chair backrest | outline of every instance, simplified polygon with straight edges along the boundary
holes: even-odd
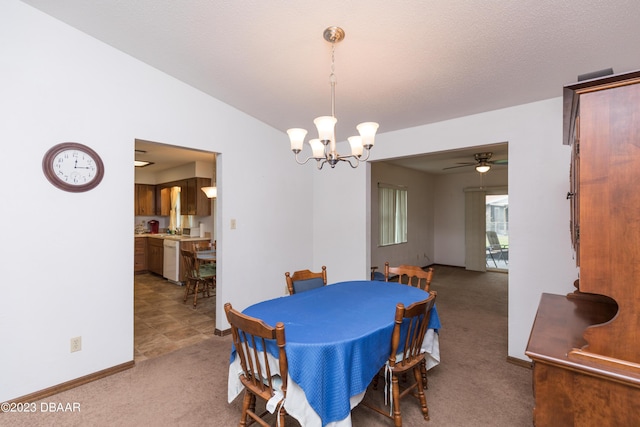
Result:
[[[502,249],[502,247],[496,232],[494,231],[487,231],[486,233],[490,248],[493,250],[498,250]]]
[[[188,278],[198,278],[198,273],[195,267],[195,258],[193,252],[185,249],[181,249],[180,251],[182,266],[181,264],[183,274]]]
[[[231,326],[233,343],[243,371],[240,377],[241,382],[254,393],[266,400],[270,399],[279,388],[286,397],[288,364],[285,348],[286,342],[284,324],[279,321],[274,328],[266,324],[262,320],[245,315],[233,309],[230,303],[225,303],[224,308],[228,322]],[[278,362],[279,372],[272,372],[269,362],[268,344],[273,345],[274,340],[278,350]]]
[[[327,285],[327,279],[326,266],[322,266],[321,272],[312,272],[309,270],[304,270],[296,271],[292,274],[286,271],[285,275],[287,286],[290,295],[321,287]]]
[[[398,283],[407,284],[411,286],[417,287],[426,291],[429,292],[432,279],[434,274],[434,270],[431,266],[425,270],[418,266],[406,265],[402,265],[395,267],[391,267],[388,262],[385,262],[385,269],[384,273],[385,281],[397,281]]]
[[[424,300],[416,302],[405,308],[402,303],[398,303],[396,307],[394,327],[391,344],[391,351],[389,359],[389,365],[392,369],[397,366],[399,370],[405,370],[414,366],[424,358],[424,354],[421,349],[424,338],[428,327],[430,316],[430,312],[434,305],[437,295],[436,291],[431,291],[428,298]]]

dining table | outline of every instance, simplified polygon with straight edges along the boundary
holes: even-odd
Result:
[[[406,306],[428,298],[429,294],[422,289],[402,284],[369,280],[340,282],[303,292],[264,301],[250,306],[243,310],[244,314],[260,319],[270,326],[275,326],[278,321],[285,324],[286,352],[288,363],[288,373],[286,397],[284,405],[286,411],[304,426],[315,427],[351,427],[351,411],[362,399],[373,378],[389,359],[396,306],[400,302]],[[422,346],[428,370],[440,362],[438,332],[441,326],[436,307],[431,310],[428,328]],[[232,401],[244,390],[239,378],[242,370],[233,348],[230,357],[228,385],[228,402]],[[269,352],[269,365],[277,369],[278,350],[274,342],[267,345]]]

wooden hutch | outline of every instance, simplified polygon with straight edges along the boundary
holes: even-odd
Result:
[[[535,402],[534,426],[640,426],[640,71],[589,80],[566,86],[564,90],[564,143],[572,145],[572,160],[570,177],[571,233],[580,273],[575,283],[576,291],[567,295],[543,294],[525,353],[534,361],[533,380]]]

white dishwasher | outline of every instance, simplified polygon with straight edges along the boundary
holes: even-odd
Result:
[[[163,248],[164,252],[163,261],[163,277],[174,284],[181,285],[179,278],[179,254],[180,242],[176,240],[165,238],[163,241]]]

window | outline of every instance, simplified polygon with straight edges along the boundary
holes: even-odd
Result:
[[[407,242],[407,188],[401,186],[379,183],[378,188],[379,218],[379,245],[384,246]]]

